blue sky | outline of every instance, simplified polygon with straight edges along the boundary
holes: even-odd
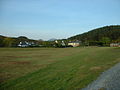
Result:
[[[28,38],[37,39],[42,39],[47,40],[51,38],[67,38],[74,35],[84,33],[82,32],[86,32],[92,29],[108,25],[120,25],[120,0],[0,0],[0,34],[2,35],[15,37],[22,36],[27,36]]]

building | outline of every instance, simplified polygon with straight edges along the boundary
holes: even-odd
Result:
[[[71,41],[73,42],[69,42],[68,45],[69,46],[77,47],[80,46],[80,42],[78,41]]]
[[[110,47],[120,47],[120,43],[112,43],[111,42]]]
[[[22,42],[21,42],[17,45],[20,47],[28,47],[29,45],[30,44],[26,41]]]
[[[33,46],[37,45],[33,42],[32,42],[23,41],[19,42],[18,46],[21,47],[26,47]]]

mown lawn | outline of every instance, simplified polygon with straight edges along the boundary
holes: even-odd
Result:
[[[120,48],[102,47],[82,47],[80,48],[0,48],[0,90],[73,90],[80,89],[84,87],[97,78],[100,74],[102,72],[109,68],[120,61]]]

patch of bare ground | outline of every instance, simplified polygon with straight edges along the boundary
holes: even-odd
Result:
[[[11,78],[13,75],[9,73],[0,73],[0,83],[1,83]]]
[[[105,88],[101,88],[98,90],[107,90]]]
[[[99,66],[93,66],[95,67],[91,67],[90,70],[93,71],[101,70],[103,68]]]
[[[79,68],[81,69],[85,68],[85,65],[83,65]]]
[[[21,65],[30,64],[32,62],[26,61],[12,61],[8,63],[13,64],[17,64]]]
[[[5,63],[1,63],[0,66],[0,68],[9,67],[15,65],[13,66],[18,65],[27,65],[32,63],[28,61],[9,61]]]
[[[7,56],[3,56],[1,57],[12,58],[27,58],[29,56],[17,56],[9,55]]]

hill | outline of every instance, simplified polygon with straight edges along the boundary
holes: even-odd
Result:
[[[110,42],[108,43],[113,42],[120,42],[120,25],[113,25],[111,26],[107,26],[99,28],[86,32],[85,33],[70,37],[70,38],[67,39],[70,40],[79,40],[83,42],[83,43],[87,42],[91,43],[89,42],[95,43],[95,42],[100,44],[101,43],[106,40]]]
[[[41,42],[37,40],[30,39],[24,36],[14,37],[9,37],[0,35],[0,47],[14,47],[19,46],[17,45],[21,42],[26,42],[24,41],[30,42],[34,42],[36,45]]]

